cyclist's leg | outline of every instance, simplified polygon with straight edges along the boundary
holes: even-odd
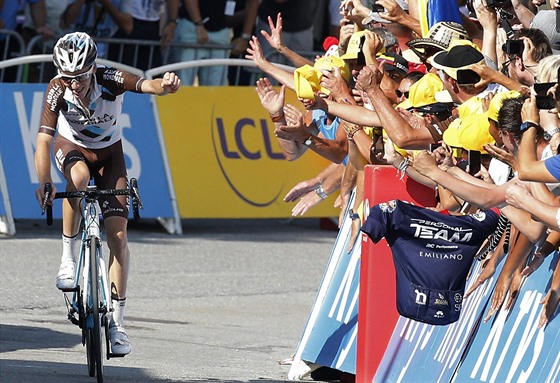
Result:
[[[99,200],[103,215],[107,242],[110,251],[109,264],[109,276],[111,289],[113,312],[109,328],[113,353],[120,354],[130,354],[130,343],[124,329],[124,312],[129,265],[129,254],[127,237],[128,207],[126,196],[110,196]],[[100,189],[127,189],[126,167],[121,142],[117,142],[108,148],[102,150],[99,154],[102,166],[94,176],[96,183]]]
[[[79,201],[74,199],[64,199],[62,211],[63,225],[63,231],[62,235],[63,243],[63,248],[60,267],[57,275],[56,284],[58,288],[64,289],[73,287],[74,283],[74,273],[76,257],[78,255],[80,240],[78,233],[81,214]],[[58,136],[55,140],[54,145],[54,149],[57,166],[64,176],[66,180],[66,190],[84,190],[89,180],[90,174],[83,154],[78,146],[62,137]]]

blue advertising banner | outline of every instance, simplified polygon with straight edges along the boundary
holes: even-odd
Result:
[[[400,317],[390,342],[374,378],[374,382],[450,382],[472,335],[475,332],[481,318],[484,314],[487,303],[494,289],[495,281],[501,270],[504,260],[502,260],[493,277],[477,288],[464,302],[460,319],[456,322],[446,326],[435,326]],[[475,261],[471,274],[467,282],[466,292],[477,279],[482,269],[482,263]]]
[[[14,218],[31,219],[41,218],[41,213],[34,194],[38,184],[34,161],[36,137],[40,121],[46,84],[16,84],[0,83],[0,91],[2,103],[2,115],[0,121],[0,147]],[[128,176],[137,178],[144,207],[140,214],[144,218],[173,217],[173,213],[162,158],[152,106],[148,95],[126,93],[120,123],[124,129],[123,147],[126,159]],[[58,190],[64,190],[63,178],[52,162],[51,175]],[[61,217],[61,207],[54,205],[53,214],[56,219]]]
[[[473,340],[468,353],[460,365],[454,382],[528,382],[555,383],[560,381],[560,319],[557,312],[546,327],[540,329],[537,327],[543,306],[539,304],[550,288],[553,271],[557,266],[560,255],[558,250],[548,256],[538,270],[525,279],[517,297],[514,306],[508,311],[503,308],[487,323],[481,324]]]
[[[354,374],[356,366],[356,355],[358,306],[361,245],[361,235],[358,235],[351,253],[347,251],[351,235],[352,220],[345,214],[345,219],[334,244],[327,267],[294,359],[309,362]],[[292,371],[288,376],[292,379],[298,379],[303,378]],[[347,205],[352,206],[353,197]],[[293,369],[299,368],[295,363]]]

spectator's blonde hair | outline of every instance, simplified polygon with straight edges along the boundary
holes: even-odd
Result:
[[[560,55],[552,55],[544,58],[539,62],[538,81],[539,83],[543,83],[558,82],[558,70],[560,67]]]

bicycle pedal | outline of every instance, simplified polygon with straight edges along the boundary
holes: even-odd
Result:
[[[109,358],[120,358],[124,357],[129,354],[118,354],[110,353],[108,354]]]
[[[76,292],[79,291],[79,286],[75,286],[77,287],[67,288],[60,288],[58,289],[64,293]]]

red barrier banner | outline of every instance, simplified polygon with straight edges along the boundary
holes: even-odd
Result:
[[[362,233],[362,250],[360,274],[360,284],[358,316],[358,328],[356,374],[356,382],[371,382],[387,347],[399,318],[396,306],[396,295],[395,272],[391,251],[385,239],[375,245],[366,235]],[[435,191],[405,176],[401,181],[395,168],[388,166],[366,166],[365,172],[364,203],[364,217],[369,216],[369,206],[374,206],[380,203],[396,199],[407,201],[420,206],[435,206]]]

